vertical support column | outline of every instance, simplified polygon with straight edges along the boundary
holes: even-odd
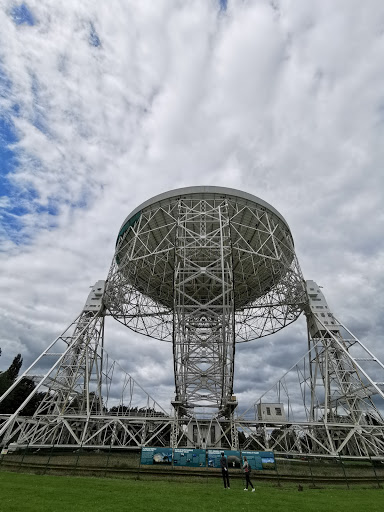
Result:
[[[175,373],[176,397],[174,405],[179,407],[185,413],[196,407],[212,407],[220,412],[225,410],[232,397],[233,383],[234,341],[234,313],[232,259],[232,253],[228,209],[226,200],[209,201],[197,200],[179,200],[179,208],[175,250],[174,301],[174,333],[173,342]]]
[[[239,440],[237,428],[235,419],[233,411],[230,416],[231,434],[231,450],[239,450]]]
[[[171,434],[170,445],[172,449],[173,449],[177,448],[179,439],[180,432],[179,417],[179,408],[175,406],[174,411],[174,420],[171,427]]]

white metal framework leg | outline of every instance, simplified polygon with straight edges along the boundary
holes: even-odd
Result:
[[[220,204],[217,208],[204,201],[192,205],[186,204],[180,200],[175,252],[174,301],[174,356],[176,395],[174,405],[180,408],[183,414],[196,407],[213,407],[224,414],[228,414],[228,406],[231,402],[233,387],[234,342],[234,310],[230,228],[226,204]]]
[[[254,422],[250,418],[250,409],[238,419],[237,426],[247,434],[247,445],[259,449],[270,449],[283,453],[309,453],[321,455],[376,456],[384,456],[384,421],[382,415],[384,392],[384,366],[332,313],[319,286],[313,281],[307,281],[308,304],[305,310],[308,328],[308,353],[282,377],[268,392],[264,393],[254,405]],[[280,411],[280,418],[275,414],[269,411]]]
[[[33,376],[37,383],[36,387],[20,407],[1,424],[0,435],[3,435],[2,445],[16,440],[19,445],[27,445],[36,447],[55,446],[139,447],[155,441],[168,446],[172,419],[141,387],[133,378],[121,370],[115,362],[109,363],[107,354],[104,349],[104,324],[105,312],[103,303],[104,281],[98,281],[92,289],[82,312],[73,324],[45,350],[41,356],[27,369],[0,400],[9,394],[24,377]],[[38,391],[45,391],[44,396],[33,417],[22,417],[23,408]],[[120,397],[117,401],[110,396],[113,375],[122,387]],[[52,365],[52,358],[55,362],[41,378],[36,379],[36,372],[48,363]]]

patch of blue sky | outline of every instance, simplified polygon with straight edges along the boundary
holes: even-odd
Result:
[[[55,218],[58,214],[57,200],[52,199],[45,205],[40,205],[37,191],[27,185],[20,187],[14,178],[17,174],[21,156],[18,151],[17,146],[19,139],[12,118],[19,115],[20,106],[13,104],[8,111],[4,110],[0,112],[0,216],[1,232],[16,244],[29,242],[23,234],[25,224],[23,217],[29,214],[48,215],[45,223],[47,228],[53,228],[56,224]],[[0,64],[0,96],[9,99],[12,95],[12,84]],[[48,131],[42,107],[36,107],[34,122],[35,126],[46,134]],[[28,154],[28,159],[31,167],[40,167],[42,162]],[[36,79],[33,84],[34,93],[37,105],[40,96],[38,83]]]
[[[17,164],[17,160],[16,155],[12,147],[18,140],[14,126],[10,120],[10,119],[3,115],[4,116],[0,116],[0,176],[6,175],[14,169]],[[1,181],[0,183],[0,194],[1,192]]]
[[[39,204],[37,192],[32,188],[26,189],[21,191],[10,182],[5,184],[5,189],[6,195],[10,200],[9,204],[0,209],[0,217],[1,231],[6,234],[7,239],[18,245],[27,244],[31,241],[33,234],[42,228],[51,229],[57,227],[59,208],[57,200],[52,199],[45,205]],[[36,224],[36,229],[28,229],[28,235],[25,230],[25,219],[32,214],[35,216]]]
[[[11,15],[13,20],[16,25],[21,25],[23,24],[31,26],[35,26],[35,19],[31,11],[24,2],[20,4],[14,6],[11,11]]]
[[[90,30],[89,41],[92,46],[97,47],[101,46],[101,42],[99,37],[97,33],[93,24],[94,23],[90,23]]]
[[[23,217],[30,213],[30,205],[35,195],[33,190],[21,193],[8,179],[8,175],[4,177],[2,177],[0,189],[2,197],[7,197],[9,200],[5,207],[1,209],[0,221],[1,225],[1,231],[6,234],[9,240],[17,244],[19,244],[22,240],[22,233],[24,225]]]
[[[3,109],[0,114],[0,197],[9,196],[10,191],[8,181],[6,177],[10,173],[17,167],[17,156],[13,148],[13,146],[17,143],[18,139],[15,127],[12,121],[12,114]],[[0,63],[0,97],[9,98],[11,94],[12,84],[10,80],[7,76]]]

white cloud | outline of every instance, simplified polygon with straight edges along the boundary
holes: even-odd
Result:
[[[136,2],[66,1],[35,0],[27,2],[36,22],[34,26],[16,25],[9,14],[13,1],[0,6],[0,64],[12,85],[5,96],[0,94],[0,106],[12,120],[19,136],[14,148],[20,164],[10,178],[16,188],[13,196],[2,197],[1,206],[6,209],[21,199],[17,192],[35,189],[32,197],[23,195],[28,212],[23,218],[16,245],[2,229],[0,318],[3,368],[19,350],[28,362],[80,312],[91,284],[106,277],[120,223],[133,208],[155,194],[181,186],[214,184],[246,190],[273,204],[289,222],[305,277],[318,281],[336,314],[384,360],[381,344],[381,307],[383,303],[383,135],[384,73],[380,65],[384,49],[384,7],[379,0],[368,7],[360,2],[280,1],[274,9],[269,2],[229,1],[227,11],[219,14],[218,2]],[[173,381],[170,347],[150,340],[138,341],[137,335],[107,322],[107,349],[123,361],[126,369],[155,392],[154,369],[161,366],[162,398],[172,397]],[[266,365],[265,379],[278,378],[285,364],[306,351],[305,328],[302,322],[287,329],[271,344],[262,340],[242,347],[237,352],[236,382],[242,390],[242,371],[252,353],[257,368],[276,351],[276,366]],[[282,359],[280,347],[293,338],[298,347]],[[100,41],[100,47],[89,44],[92,26]],[[55,207],[58,215],[53,218],[47,209]],[[255,388],[261,389],[255,375]],[[11,108],[18,104],[18,115]]]
[[[9,197],[7,196],[1,196],[0,199],[0,208],[5,208],[10,206],[11,205],[11,201]]]

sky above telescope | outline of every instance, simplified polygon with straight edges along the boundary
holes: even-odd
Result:
[[[0,252],[0,370],[4,370],[18,352],[28,364],[80,314],[92,283],[107,276],[119,227],[130,211],[152,196],[182,186],[215,185],[243,190],[266,200],[282,214],[290,226],[304,277],[319,282],[334,314],[384,362],[383,322],[384,284],[384,169],[384,2],[352,0],[81,0],[31,0],[26,2],[0,1]],[[274,336],[237,346],[235,370],[235,392],[242,404],[250,404],[306,352],[307,343],[304,317]],[[105,346],[109,353],[159,401],[167,407],[173,395],[172,345],[141,337],[107,317]]]

